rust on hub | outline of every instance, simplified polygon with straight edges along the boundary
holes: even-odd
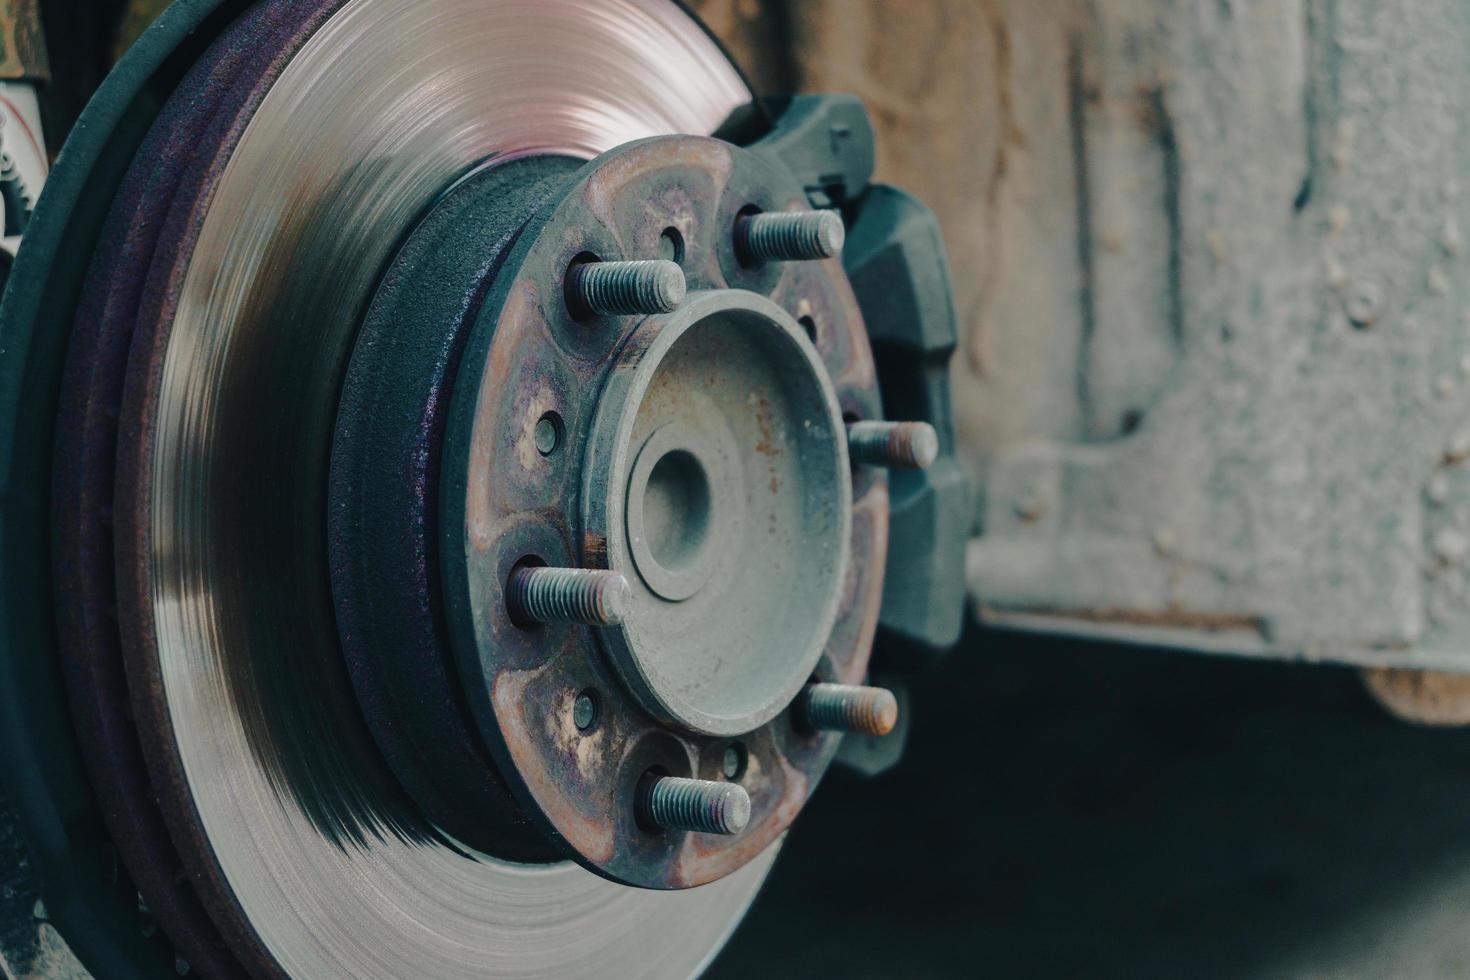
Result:
[[[882,418],[875,367],[852,288],[836,262],[742,262],[733,231],[741,214],[805,210],[805,194],[786,171],[757,153],[706,137],[663,137],[628,144],[590,163],[527,225],[498,275],[466,345],[446,433],[444,567],[451,632],[471,713],[521,808],[563,851],[601,875],[644,888],[688,888],[726,876],[764,852],[790,825],[836,752],[837,734],[812,730],[799,719],[799,692],[808,681],[861,684],[877,624],[887,546],[888,494],[884,470],[848,468],[844,417]],[[505,591],[515,569],[529,564],[608,571],[624,575],[633,593],[621,625],[609,628],[562,622],[527,628],[510,615]],[[580,263],[671,262],[674,255],[689,293],[671,313],[593,313],[569,303],[565,276]],[[650,775],[739,788],[742,829],[733,834],[655,826],[640,817],[639,795]],[[738,657],[762,657],[762,672],[739,679]],[[678,675],[680,651],[710,669]],[[744,324],[750,336],[714,328],[724,322]],[[544,425],[547,416],[557,420],[556,450]]]

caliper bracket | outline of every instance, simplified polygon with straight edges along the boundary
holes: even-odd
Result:
[[[956,455],[949,366],[956,347],[956,323],[945,251],[936,216],[913,196],[887,185],[873,185],[848,210],[848,236],[843,260],[862,312],[874,352],[883,402],[887,416],[929,422],[940,436],[940,456],[925,470],[896,470],[890,473],[891,527],[878,648],[886,655],[945,651],[959,639],[964,609],[964,545],[971,521],[968,476]]]
[[[850,95],[812,95],[766,100],[774,128],[751,148],[778,160],[796,175],[813,207],[841,207],[848,227],[843,261],[872,341],[886,417],[929,422],[940,435],[941,455],[926,470],[896,470],[890,474],[891,528],[878,647],[881,658],[942,653],[959,639],[964,614],[964,545],[972,521],[968,475],[956,456],[949,365],[957,345],[957,329],[947,258],[937,218],[920,200],[891,186],[870,183],[874,168],[876,137],[863,102]]]

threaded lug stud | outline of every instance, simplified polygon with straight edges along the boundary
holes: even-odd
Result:
[[[596,626],[616,626],[623,621],[631,596],[629,584],[621,573],[602,570],[538,567],[521,567],[511,574],[507,590],[507,604],[513,619],[525,623],[579,623]]]
[[[940,448],[937,432],[932,425],[922,422],[901,422],[861,421],[848,426],[848,445],[850,458],[856,463],[890,468],[913,469],[926,469],[936,460]]]
[[[677,263],[665,260],[579,262],[568,270],[566,284],[568,303],[576,315],[646,315],[672,312],[684,301],[687,287],[683,271]]]
[[[725,835],[736,835],[748,824],[751,813],[751,800],[745,789],[737,783],[721,782],[666,776],[650,775],[645,781],[640,797],[640,820],[645,824],[659,829]]]
[[[783,212],[761,213],[739,218],[736,227],[736,247],[741,259],[746,262],[818,260],[839,256],[845,241],[845,228],[842,218],[836,211],[815,210],[804,212]]]
[[[818,683],[807,686],[802,693],[799,707],[802,721],[810,728],[819,731],[850,732],[878,736],[889,734],[897,725],[899,709],[897,699],[891,691],[883,688],[825,683]]]

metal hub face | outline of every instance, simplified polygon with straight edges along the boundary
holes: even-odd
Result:
[[[602,634],[625,681],[648,712],[694,733],[731,737],[760,727],[781,712],[812,674],[831,630],[846,572],[851,518],[851,484],[841,415],[830,380],[816,351],[792,316],[764,297],[744,290],[710,290],[691,295],[674,315],[648,318],[634,330],[611,368],[593,424],[583,501],[586,533],[606,539],[608,569],[627,572],[634,598],[624,622]]]
[[[646,888],[689,888],[734,873],[776,841],[805,803],[835,751],[837,738],[802,726],[792,700],[811,678],[852,684],[862,680],[876,622],[886,541],[886,483],[871,471],[852,476],[842,415],[879,418],[875,371],[852,292],[837,261],[752,263],[741,258],[736,228],[741,214],[806,211],[805,196],[787,173],[750,151],[700,137],[665,137],[622,146],[585,167],[558,200],[529,223],[496,279],[465,349],[447,426],[441,489],[445,596],[451,635],[471,713],[522,807],[565,851],[599,874]],[[621,572],[629,590],[618,622],[602,626],[518,621],[509,606],[508,585],[528,565]],[[689,291],[669,313],[589,314],[568,291],[581,264],[644,262],[673,254]],[[737,784],[749,798],[749,823],[733,835],[660,830],[639,819],[640,795],[653,775]]]

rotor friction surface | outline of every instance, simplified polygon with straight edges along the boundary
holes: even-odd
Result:
[[[669,0],[271,0],[317,26],[292,41],[259,82],[234,86],[192,168],[182,177],[169,217],[183,244],[154,260],[139,313],[121,421],[117,539],[124,641],[140,730],[172,831],[212,914],[254,972],[305,976],[403,977],[689,975],[709,957],[737,922],[769,867],[774,848],[735,875],[690,893],[664,894],[619,887],[570,864],[515,866],[470,851],[424,823],[388,773],[356,709],[337,645],[326,566],[323,492],[337,389],[356,323],[398,241],[447,185],[485,161],[539,151],[589,157],[628,140],[662,133],[711,133],[751,93],[700,27]],[[226,33],[219,44],[252,42]]]

